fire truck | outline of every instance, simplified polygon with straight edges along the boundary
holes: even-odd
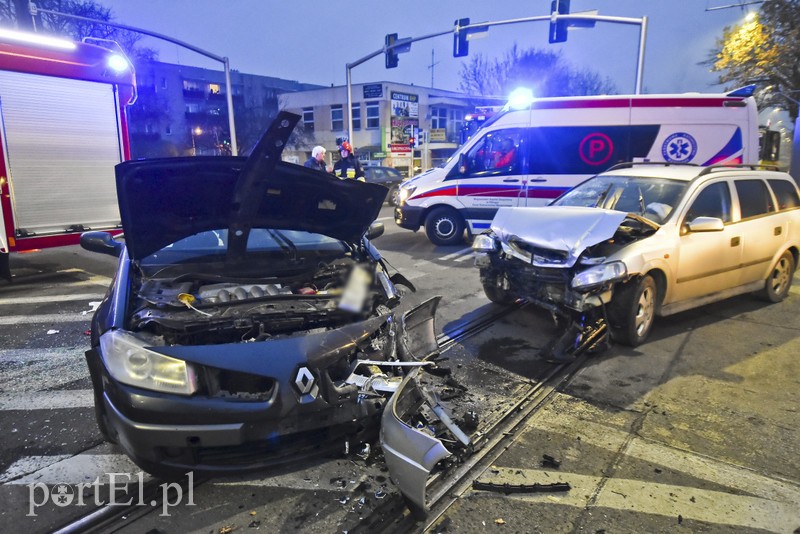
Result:
[[[131,64],[123,54],[101,46],[3,29],[0,33],[0,195],[0,277],[10,280],[9,256],[11,252],[19,252],[78,243],[82,231],[100,229],[120,231],[120,219],[116,197],[114,166],[130,157],[126,107],[134,102],[136,95],[135,77]]]

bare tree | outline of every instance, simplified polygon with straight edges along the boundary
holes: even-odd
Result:
[[[611,80],[589,70],[579,70],[570,65],[559,53],[532,48],[522,51],[515,44],[502,58],[491,60],[481,54],[472,57],[468,63],[462,64],[460,90],[472,95],[493,96],[507,95],[515,88],[521,86],[530,87],[536,96],[572,96],[616,93],[617,89]]]

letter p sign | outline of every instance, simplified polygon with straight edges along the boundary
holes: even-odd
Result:
[[[579,154],[582,161],[589,165],[596,166],[601,165],[609,161],[613,152],[613,143],[609,136],[599,132],[595,132],[588,135],[581,141],[579,149]]]

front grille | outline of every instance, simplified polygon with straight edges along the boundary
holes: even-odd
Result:
[[[568,253],[565,251],[549,249],[535,246],[520,240],[512,239],[507,243],[511,248],[521,255],[531,260],[535,264],[566,265],[568,261]]]

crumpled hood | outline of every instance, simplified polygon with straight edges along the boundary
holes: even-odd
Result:
[[[521,241],[533,247],[549,250],[564,251],[567,255],[567,261],[558,267],[571,268],[585,249],[613,237],[622,222],[629,215],[623,212],[598,208],[555,206],[541,207],[499,208],[491,225],[491,230],[504,243],[515,240]]]
[[[123,162],[116,167],[117,191],[122,223],[129,255],[134,260],[141,259],[174,242],[202,231],[228,228],[235,215],[235,192],[240,173],[248,159],[241,157],[184,157]],[[250,228],[271,228],[314,232],[352,243],[358,241],[378,215],[387,191],[384,186],[351,180],[341,180],[330,175],[285,162],[279,162],[268,176],[260,177],[260,186],[265,186],[265,192],[252,217],[246,221]]]

